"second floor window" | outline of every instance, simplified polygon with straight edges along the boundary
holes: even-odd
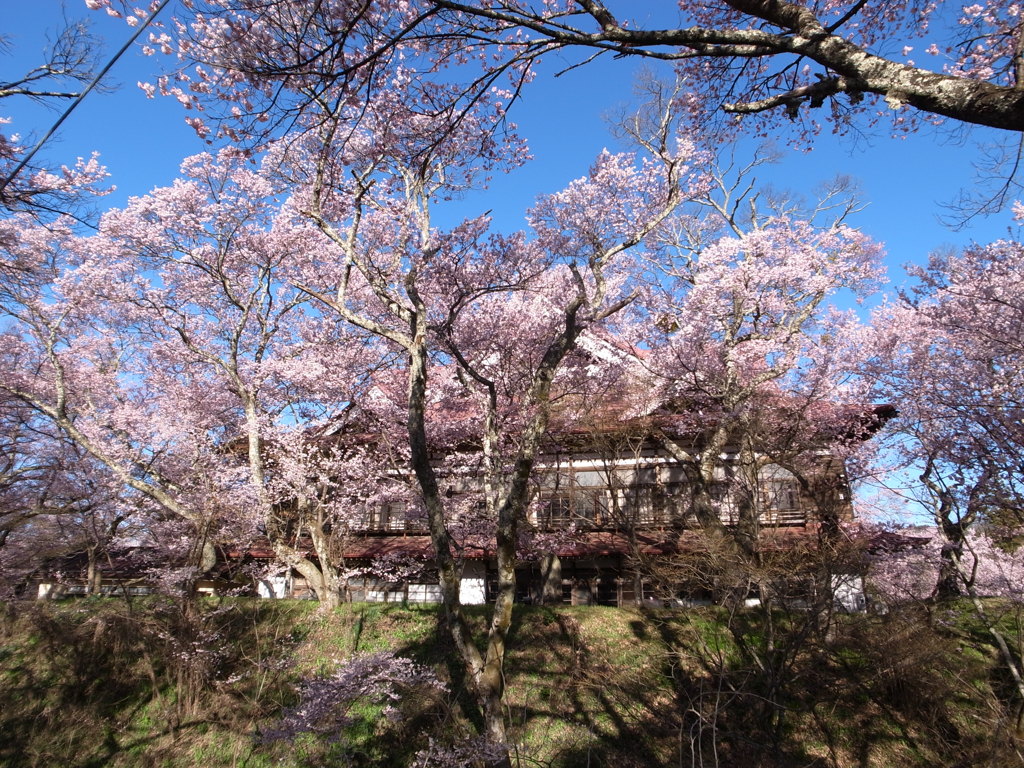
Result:
[[[366,506],[356,526],[356,530],[395,532],[426,530],[426,519],[421,507],[417,505],[413,506],[403,502],[393,502]]]
[[[554,493],[542,493],[536,521],[540,527],[546,529],[556,529],[565,528],[572,524],[580,526],[596,526],[606,524],[608,518],[605,494],[602,490],[589,489],[585,490],[577,489],[571,491],[562,491]]]
[[[804,521],[803,502],[799,482],[791,472],[776,464],[769,464],[759,471],[759,499],[762,522],[784,524],[796,524]]]

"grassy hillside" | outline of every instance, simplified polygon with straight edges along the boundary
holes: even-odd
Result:
[[[825,627],[811,617],[719,610],[657,611],[518,607],[507,670],[507,713],[521,766],[1007,766],[1021,763],[1016,737],[1019,712],[984,632],[956,610],[845,617]],[[201,603],[196,611],[156,599],[143,601],[85,600],[62,603],[7,605],[0,623],[0,766],[404,766],[433,746],[455,743],[472,735],[474,712],[457,697],[446,634],[436,608],[354,604],[323,615],[312,602],[232,600]],[[447,685],[447,691],[415,686],[402,690],[394,714],[367,697],[348,702],[323,730],[273,739],[285,712],[298,703],[301,684],[332,673],[352,657],[387,650],[432,669]]]

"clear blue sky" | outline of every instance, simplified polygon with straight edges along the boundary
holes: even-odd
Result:
[[[1005,215],[982,220],[966,231],[953,232],[939,224],[940,204],[974,181],[971,163],[976,153],[973,142],[955,144],[945,134],[929,131],[901,140],[877,134],[858,143],[828,135],[821,136],[810,153],[787,152],[784,162],[771,170],[771,184],[805,193],[839,172],[860,179],[868,208],[852,222],[887,246],[893,279],[900,279],[899,264],[922,260],[936,247],[991,240],[1004,234],[1010,218]],[[602,147],[616,148],[602,117],[616,106],[630,100],[633,72],[628,62],[607,60],[575,70],[557,79],[543,76],[531,86],[511,116],[530,143],[534,161],[510,176],[496,178],[491,191],[462,201],[468,214],[492,209],[498,227],[509,229],[522,225],[524,211],[538,194],[555,191],[584,173]],[[97,202],[101,209],[123,204],[129,197],[171,182],[183,157],[207,148],[183,122],[184,112],[173,98],[146,99],[135,82],[150,79],[156,67],[165,63],[160,56],[146,57],[134,50],[121,59],[104,82],[117,91],[91,94],[64,125],[59,139],[44,151],[48,159],[65,163],[96,150],[110,171],[117,192]],[[59,29],[63,5],[67,18],[91,18],[95,32],[105,39],[105,56],[110,57],[131,34],[125,23],[85,9],[83,0],[0,1],[3,34],[9,38],[11,51],[0,59],[0,80],[39,62],[46,35],[53,37]],[[56,118],[58,112],[7,100],[0,102],[0,115],[16,118],[10,129],[26,133],[41,132]],[[557,62],[549,62],[548,71],[558,69]],[[777,148],[785,149],[784,136]]]

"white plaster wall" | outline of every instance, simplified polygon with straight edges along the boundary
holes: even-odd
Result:
[[[287,594],[287,579],[286,575],[280,575],[260,579],[257,586],[257,592],[259,597],[264,598],[283,599]]]
[[[836,608],[849,612],[859,612],[866,610],[866,599],[863,582],[860,576],[851,574],[838,574],[832,576],[833,601]]]
[[[408,601],[411,603],[437,603],[441,602],[441,590],[440,585],[436,584],[418,583],[410,583],[408,586]]]
[[[486,600],[486,571],[485,564],[480,561],[470,561],[465,563],[460,584],[460,600],[462,604],[467,605],[485,604]]]

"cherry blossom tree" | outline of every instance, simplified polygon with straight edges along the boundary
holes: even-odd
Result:
[[[1021,343],[1024,315],[1019,286],[1024,273],[1021,245],[1017,240],[1004,240],[984,246],[974,246],[959,254],[935,254],[926,267],[911,269],[919,284],[876,314],[875,360],[871,372],[877,379],[880,395],[891,399],[899,409],[897,453],[908,474],[918,477],[917,498],[932,514],[944,542],[943,563],[937,588],[940,596],[962,594],[959,563],[969,530],[991,516],[1020,525],[1024,518],[1024,465],[1020,464],[1024,437],[1021,396],[1024,372]]]
[[[159,371],[173,377],[183,365],[201,372],[202,400],[192,404],[222,430],[222,450],[245,456],[246,490],[258,511],[255,523],[269,538],[280,559],[300,572],[326,604],[338,600],[337,576],[322,535],[328,520],[306,516],[312,479],[301,497],[296,495],[295,463],[310,452],[285,454],[295,441],[287,412],[303,395],[303,385],[290,368],[332,367],[333,396],[339,404],[353,396],[344,390],[352,364],[343,351],[358,353],[360,348],[327,337],[307,310],[307,296],[281,282],[281,270],[299,253],[327,247],[318,233],[272,201],[276,190],[267,174],[247,168],[243,156],[226,150],[217,158],[202,155],[187,161],[177,184],[157,191],[104,218],[91,265],[96,270],[78,283],[82,289],[108,301],[114,324],[143,335],[150,378]],[[297,537],[311,534],[318,561],[305,557]],[[139,280],[139,269],[156,272],[159,280]],[[312,348],[321,350],[320,360],[312,360]],[[184,396],[198,396],[191,386]],[[108,298],[102,292],[118,287]]]
[[[879,548],[870,558],[870,584],[874,597],[887,606],[894,606],[909,602],[929,600],[935,596],[937,587],[941,583],[940,574],[946,567],[942,549],[947,546],[945,538],[932,528],[894,529],[869,526],[857,534],[868,541],[879,530],[897,535],[894,540],[907,539],[899,547]],[[1021,571],[1024,566],[1024,552],[1020,548],[1010,551],[1004,548],[997,539],[981,530],[974,530],[965,535],[960,561],[961,569],[956,575],[964,593],[971,592],[979,596],[1004,598],[1019,604],[1024,597],[1021,586]]]
[[[897,531],[894,538],[889,530],[882,533],[890,540],[903,540],[897,547],[878,547],[869,558],[868,570],[871,598],[886,609],[917,601],[930,600],[953,591],[968,598],[978,618],[991,636],[1015,687],[1020,700],[1024,700],[1024,674],[1019,655],[1020,634],[1018,630],[1013,646],[1007,635],[1006,626],[1019,626],[1019,614],[1022,598],[1021,579],[1024,569],[1024,547],[1008,550],[992,531],[962,530],[957,540],[950,542],[945,526],[931,530],[915,529],[910,538]],[[866,541],[877,538],[879,527],[870,526],[857,533]],[[1017,612],[1017,619],[1008,623],[1004,617],[1009,612]],[[956,580],[955,588],[951,589],[950,580]],[[938,535],[921,536],[930,532]],[[994,597],[1000,601],[984,600]]]
[[[685,467],[693,492],[692,513],[704,529],[722,536],[721,499],[715,497],[729,475],[737,520],[733,535],[748,557],[755,557],[759,547],[758,528],[772,483],[762,473],[780,465],[800,485],[804,496],[817,500],[821,519],[834,525],[847,505],[836,501],[841,488],[818,488],[823,478],[839,479],[845,474],[822,467],[821,452],[828,449],[839,462],[860,446],[861,412],[836,405],[864,397],[848,385],[851,368],[842,350],[863,332],[853,315],[836,312],[829,304],[841,290],[862,298],[877,289],[881,278],[881,246],[845,222],[857,201],[843,179],[824,189],[818,202],[807,207],[786,196],[763,194],[753,177],[764,156],[747,165],[716,171],[705,194],[669,227],[649,266],[656,292],[651,302],[660,336],[648,366],[655,401],[680,404],[681,418],[691,420],[692,442],[669,440],[675,458]]]
[[[98,592],[104,557],[134,515],[131,504],[107,470],[59,432],[48,420],[42,419],[23,403],[6,397],[0,411],[0,442],[3,458],[0,468],[0,566],[6,591],[18,590],[45,560],[57,561],[67,555],[84,552],[86,557],[86,582],[91,593]]]
[[[1006,141],[990,143],[979,166],[980,182],[951,204],[954,221],[1000,210],[1012,201],[1022,123],[1018,82],[1019,10],[1014,2],[975,3],[953,10],[941,3],[783,2],[725,0],[698,7],[681,1],[639,11],[634,4],[571,0],[538,3],[433,0],[369,5],[286,0],[268,3],[231,0],[189,3],[187,12],[151,34],[146,50],[178,56],[177,68],[143,87],[178,99],[188,110],[186,121],[203,136],[221,136],[252,145],[303,123],[324,98],[371,99],[391,85],[391,73],[399,71],[430,100],[432,115],[450,121],[468,113],[479,97],[499,89],[507,106],[527,92],[542,60],[557,61],[563,75],[600,57],[662,63],[687,85],[679,100],[694,133],[705,136],[742,133],[763,137],[790,130],[807,143],[829,123],[835,132],[885,130],[907,137],[923,124],[990,127],[1005,132]],[[125,0],[95,0],[90,6],[123,8],[127,19],[147,18],[149,11]]]
[[[985,596],[996,595],[1018,601],[1017,576],[1019,555],[995,544],[1007,522],[1018,531],[1023,520],[1022,444],[1022,338],[1024,315],[1020,286],[1024,273],[1021,244],[1017,238],[966,248],[962,253],[934,253],[926,266],[909,269],[917,284],[875,313],[870,359],[865,369],[876,384],[876,392],[893,402],[900,411],[890,451],[898,483],[916,507],[923,508],[934,519],[935,535],[928,548],[908,551],[875,571],[889,595],[901,588],[912,596],[941,600],[961,596],[969,598],[977,616],[990,633],[1020,696],[1024,699],[1024,672]]]
[[[157,398],[141,386],[125,387],[119,376],[125,373],[120,356],[125,350],[79,326],[68,304],[46,300],[45,296],[5,293],[4,308],[8,325],[0,340],[7,372],[1,387],[6,394],[26,405],[94,459],[109,468],[122,485],[152,500],[165,514],[190,522],[196,532],[193,564],[204,570],[213,565],[214,551],[205,534],[210,525],[208,510],[197,509],[186,496],[198,486],[201,468],[207,459],[200,443],[194,443],[186,453],[181,433],[169,434],[166,414],[162,414]]]
[[[728,0],[701,5],[665,3],[657,11],[595,0],[553,0],[542,3],[435,0],[382,4],[331,3],[282,0],[273,3],[209,0],[189,5],[194,12],[152,36],[151,48],[177,52],[198,67],[161,81],[159,87],[193,108],[216,109],[208,95],[228,99],[230,113],[252,130],[270,109],[269,123],[280,124],[308,108],[319,92],[346,87],[353,93],[375,89],[396,65],[429,82],[436,74],[465,81],[452,100],[435,102],[439,111],[460,108],[509,76],[514,94],[528,82],[537,63],[547,56],[578,54],[567,69],[601,56],[667,62],[685,79],[690,90],[685,99],[698,126],[720,114],[744,117],[743,125],[758,134],[769,131],[779,112],[817,131],[816,108],[841,131],[852,124],[855,115],[866,112],[870,123],[891,112],[896,130],[907,130],[920,119],[981,125],[1016,132],[1024,129],[1018,83],[1019,9],[1012,1],[968,5],[953,11],[939,3],[799,2]],[[197,115],[189,119],[198,127],[203,119]]]
[[[778,432],[778,423],[753,419],[803,391],[816,398],[835,391],[831,365],[803,376],[809,359],[831,360],[826,331],[841,327],[820,314],[826,300],[840,288],[859,290],[873,279],[876,248],[840,220],[821,228],[793,210],[743,217],[692,168],[706,160],[676,129],[681,95],[666,99],[632,131],[637,153],[599,155],[587,176],[540,200],[529,216],[531,234],[491,235],[485,215],[442,226],[433,210],[523,159],[526,150],[505,123],[507,103],[529,76],[529,60],[517,56],[494,67],[485,48],[464,47],[461,36],[423,34],[423,24],[447,17],[441,5],[369,5],[353,18],[350,5],[240,4],[177,28],[179,47],[207,64],[157,85],[197,111],[225,103],[227,136],[257,143],[294,125],[280,140],[262,144],[261,172],[251,171],[239,151],[188,161],[182,180],[105,217],[98,237],[54,242],[54,234],[14,233],[42,240],[25,252],[43,264],[71,252],[77,263],[8,303],[16,325],[10,350],[31,363],[8,391],[46,416],[129,485],[198,529],[197,509],[255,508],[284,561],[303,567],[302,553],[288,550],[285,504],[310,495],[317,516],[332,494],[302,486],[330,486],[337,469],[302,469],[303,440],[276,430],[289,398],[275,384],[302,377],[289,359],[308,367],[313,353],[301,341],[340,333],[401,366],[401,390],[388,375],[354,377],[365,389],[337,399],[392,411],[402,430],[400,455],[427,517],[448,625],[491,743],[507,744],[502,673],[515,589],[516,549],[533,490],[530,478],[554,417],[588,376],[615,375],[615,365],[595,366],[583,342],[609,331],[639,340],[626,324],[659,322],[664,336],[647,375],[661,403],[684,397],[718,424],[701,448],[678,447],[703,483],[698,515],[709,529],[719,520],[710,497],[725,446],[735,443],[754,468],[766,445],[748,437]],[[461,608],[459,538],[475,508],[496,544],[498,589],[485,640],[474,638]],[[804,407],[789,407],[790,421],[818,424],[825,419]],[[482,485],[474,493],[447,493],[472,472]],[[343,382],[350,364],[332,365],[330,379]],[[636,277],[644,264],[660,272],[645,283]],[[482,72],[468,87],[449,75]],[[187,423],[168,424],[167,414],[186,411]],[[172,39],[155,32],[151,44],[171,47]],[[686,200],[713,214],[679,211]],[[268,130],[257,124],[270,107]]]
[[[328,674],[305,681],[300,692],[300,703],[286,712],[279,726],[263,735],[267,740],[292,739],[303,733],[314,732],[333,734],[353,720],[351,712],[358,704],[369,702],[383,707],[383,717],[390,721],[401,720],[403,701],[430,699],[445,691],[445,687],[432,671],[409,660],[385,651],[355,656]]]
[[[667,14],[662,28],[630,15],[634,9],[594,1],[552,2],[539,9],[521,2],[468,3],[440,1],[429,3],[446,32],[502,46],[510,59],[534,60],[548,51],[576,47],[602,54],[673,61],[695,89],[696,109],[719,109],[733,115],[753,115],[782,110],[795,119],[804,107],[819,108],[828,103],[831,119],[842,125],[864,97],[880,97],[892,111],[907,105],[924,114],[1015,131],[1023,129],[1017,91],[1016,47],[1019,39],[1018,10],[1012,3],[965,6],[960,15],[943,13],[940,5],[904,2],[880,8],[871,3],[816,3],[727,0],[698,7],[680,2],[678,14]],[[918,66],[909,56],[915,45],[925,47],[926,66]],[[909,42],[898,57],[890,53],[903,41]]]
[[[486,218],[467,219],[446,230],[438,228],[431,215],[434,202],[470,187],[481,173],[517,158],[515,141],[506,149],[492,143],[493,124],[504,115],[499,103],[483,98],[455,123],[434,122],[417,96],[400,91],[360,106],[357,122],[349,120],[348,108],[328,112],[315,138],[310,132],[284,147],[285,173],[309,185],[295,200],[342,256],[327,263],[316,257],[298,265],[293,282],[347,323],[399,350],[407,367],[406,394],[402,397],[409,463],[429,526],[448,625],[485,719],[487,737],[496,744],[506,744],[502,669],[514,595],[518,529],[532,494],[531,473],[548,428],[559,375],[584,331],[604,325],[635,298],[625,274],[632,256],[686,196],[691,148],[666,132],[655,138],[647,158],[601,154],[588,176],[540,202],[530,215],[535,237],[488,235]],[[498,590],[483,654],[476,646],[462,611],[459,592],[461,564],[453,531],[455,516],[443,483],[457,471],[458,456],[449,454],[454,466],[438,467],[436,449],[461,444],[479,445],[480,501],[493,526],[498,564]],[[450,421],[438,417],[445,401],[463,402],[468,417]]]
[[[60,447],[60,441],[33,417],[32,412],[17,401],[5,397],[0,410],[0,439],[2,446],[2,462],[0,466],[0,546],[4,546],[13,531],[46,510],[58,511],[75,505],[77,497],[54,487],[67,463]]]
[[[77,237],[67,228],[39,226],[24,218],[6,221],[11,269],[2,293],[8,325],[3,348],[12,372],[2,388],[109,469],[128,487],[191,528],[197,574],[212,567],[221,525],[232,522],[235,543],[251,539],[241,521],[269,535],[281,558],[304,573],[324,599],[337,592],[336,583],[326,584],[323,569],[297,548],[298,529],[287,521],[285,483],[267,470],[267,453],[284,444],[277,436],[287,409],[303,396],[302,381],[288,375],[288,364],[310,367],[308,349],[321,348],[320,366],[335,366],[334,382],[346,382],[344,349],[356,354],[359,347],[335,345],[302,313],[306,296],[277,282],[276,269],[297,250],[325,245],[311,226],[296,226],[265,199],[274,191],[258,172],[244,170],[242,158],[227,152],[220,161],[203,156],[189,161],[178,184],[132,201],[126,210],[107,213],[96,236]]]

